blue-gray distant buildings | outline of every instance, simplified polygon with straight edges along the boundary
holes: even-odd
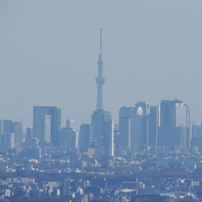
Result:
[[[161,146],[177,146],[181,149],[184,149],[190,146],[191,134],[191,127],[189,110],[188,106],[181,101],[177,99],[173,100],[162,100],[160,107],[160,124],[158,138],[159,136],[158,145]]]
[[[163,100],[160,105],[149,107],[149,104],[146,102],[137,102],[134,107],[121,107],[119,111],[119,132],[116,144],[118,149],[125,151],[132,151],[140,149],[146,147],[146,148],[151,147],[164,146],[182,149],[190,148],[191,134],[191,130],[190,115],[188,106],[179,100],[175,99],[176,100]]]
[[[10,149],[16,149],[16,151],[20,151],[22,148],[22,122],[14,122],[10,120],[0,120],[0,133],[1,149],[2,151],[6,151]]]
[[[50,106],[36,106],[34,107],[33,120],[33,136],[43,142],[50,143],[52,143],[52,145],[57,147],[60,146],[59,139],[59,132],[61,128],[61,109],[56,108],[58,107]]]
[[[82,152],[87,152],[93,141],[93,128],[91,124],[83,124],[80,126],[79,137],[79,151]]]
[[[143,113],[142,115],[147,116],[148,115],[150,111],[149,104],[148,102],[140,101],[141,102],[137,102],[135,105],[135,107],[137,110],[139,106],[140,108],[141,106]]]
[[[119,111],[119,134],[117,138],[117,142],[116,142],[119,149],[130,150],[131,142],[131,117],[132,113],[134,113],[135,108],[133,107],[121,107]]]
[[[156,106],[152,106],[150,107],[150,111],[148,117],[148,145],[152,147],[157,147],[158,141],[158,131],[160,124],[160,106],[158,105]]]
[[[75,152],[78,148],[78,133],[75,129],[74,122],[75,121],[71,119],[67,119],[66,122],[66,127],[62,128],[60,132],[60,145],[66,150],[74,151]]]
[[[114,122],[111,118],[111,116],[108,111],[101,110],[97,110],[92,114],[92,118],[91,121],[93,128],[93,137],[95,148],[99,150],[100,154],[108,156],[114,156]]]
[[[127,151],[135,150],[142,146],[147,145],[148,145],[148,124],[149,104],[146,102],[139,102],[135,104],[135,107],[121,107],[119,111],[119,135],[117,139],[117,143],[120,148],[120,149],[129,150]]]
[[[136,150],[142,146],[147,145],[147,131],[146,120],[146,116],[144,116],[143,112],[142,107],[137,107],[134,112],[136,112],[131,115],[131,144],[130,149],[132,150]]]

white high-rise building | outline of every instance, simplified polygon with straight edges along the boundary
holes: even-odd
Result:
[[[75,120],[71,119],[67,119],[66,122],[66,127],[69,128],[75,129]]]

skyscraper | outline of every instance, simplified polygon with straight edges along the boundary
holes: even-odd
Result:
[[[87,152],[89,147],[93,140],[93,130],[92,125],[88,124],[83,124],[80,126],[79,137],[79,151],[82,152]]]
[[[75,129],[75,121],[72,119],[66,119],[66,128],[70,128]]]
[[[58,107],[46,106],[36,106],[34,107],[33,120],[33,136],[37,138],[41,141],[47,142],[47,143],[51,142],[53,146],[59,146],[59,131],[61,127],[61,109],[56,108]]]
[[[160,119],[159,138],[158,145],[163,146],[170,146],[175,145],[180,147],[181,148],[185,148],[189,147],[190,142],[191,138],[191,132],[190,127],[191,129],[190,118],[189,110],[188,106],[181,101],[177,99],[173,100],[164,100],[161,102],[160,111]]]
[[[21,149],[22,145],[22,122],[12,122],[12,133],[16,134],[15,135],[15,142],[14,140],[15,144],[15,149],[16,147],[19,152],[22,148]]]
[[[119,133],[118,138],[116,144],[121,148],[119,149],[124,149],[129,150],[131,146],[131,115],[136,112],[134,107],[121,107],[119,111]]]
[[[16,148],[17,151],[21,151],[22,143],[22,122],[13,122],[10,120],[0,120],[0,131],[1,143],[7,147],[3,149],[5,149]]]
[[[112,151],[114,148],[114,122],[111,118],[111,116],[108,111],[100,110],[96,111],[93,112],[91,122],[92,123],[93,129],[93,136],[94,144],[96,147],[97,151],[101,154],[109,156],[112,154],[114,155],[114,151]]]
[[[104,130],[103,146],[103,153],[106,157],[107,156],[113,157],[114,155],[114,133],[115,127],[114,120],[112,119],[109,120],[111,121],[106,121],[104,124],[105,132]]]
[[[149,103],[148,102],[140,101],[142,102],[138,102],[135,104],[135,108],[138,109],[138,107],[141,107],[143,111],[143,115],[146,116],[149,114]]]
[[[66,149],[64,150],[76,151],[78,148],[78,134],[75,129],[68,127],[64,128],[62,128],[60,132],[60,145],[64,148]]]
[[[149,120],[149,128],[148,126],[149,134],[148,142],[149,146],[157,147],[155,146],[157,146],[158,136],[158,129],[160,125],[160,106],[158,105],[156,106],[151,106],[150,108],[150,112],[148,116]]]
[[[141,146],[146,145],[147,141],[146,126],[146,116],[143,115],[143,112],[142,107],[138,107],[137,109],[136,107],[135,114],[134,112],[131,116],[131,144],[130,148],[133,150],[135,150],[139,148]]]
[[[148,120],[149,106],[148,102],[137,102],[134,107],[121,107],[119,111],[119,130],[118,143],[117,141],[118,147],[119,145],[121,149],[134,150],[138,149],[141,146],[148,145]]]

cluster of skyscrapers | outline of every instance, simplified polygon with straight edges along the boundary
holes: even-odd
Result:
[[[61,109],[54,106],[35,106],[33,112],[33,128],[31,127],[27,128],[26,135],[26,141],[22,142],[22,122],[13,122],[9,120],[4,120],[0,121],[0,143],[5,150],[22,147],[22,143],[28,145],[47,145],[55,147],[61,147],[66,150],[92,153],[95,154],[113,157],[116,153],[121,154],[146,148],[169,147],[176,147],[180,149],[187,149],[191,147],[192,133],[192,128],[188,106],[178,99],[172,100],[162,100],[159,106],[149,106],[149,102],[138,102],[132,107],[121,107],[119,111],[119,123],[116,125],[109,112],[104,110],[103,103],[103,86],[106,80],[103,74],[102,47],[102,29],[100,29],[100,51],[98,63],[98,76],[96,77],[97,89],[97,97],[96,110],[93,112],[90,124],[81,124],[79,133],[76,131],[74,125],[74,121],[68,119],[66,122],[66,127],[61,128]],[[200,129],[195,126],[194,131],[200,131]]]
[[[0,145],[1,151],[6,151],[10,149],[16,149],[16,151],[20,151],[22,146],[22,122],[13,122],[10,120],[0,120]]]
[[[172,101],[168,100],[162,100],[160,105],[148,107],[150,105],[146,102],[137,102],[134,107],[122,107],[119,112],[119,135],[117,135],[117,143],[120,148],[125,149],[132,150],[136,150],[144,146],[154,147],[161,146],[167,146],[169,147],[176,146],[181,149],[186,149],[190,147],[191,135],[191,129],[190,116],[188,106],[179,100],[176,99]]]

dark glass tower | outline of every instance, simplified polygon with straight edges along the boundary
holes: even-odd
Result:
[[[181,101],[177,99],[173,100],[164,100],[161,102],[160,111],[160,119],[159,138],[158,145],[161,146],[177,146],[180,148],[184,149],[188,147],[189,147],[190,143],[191,135],[191,129],[189,109],[188,106]]]
[[[61,109],[56,108],[58,107],[50,106],[36,106],[34,107],[33,122],[34,126],[33,127],[33,136],[37,138],[42,141],[46,141],[49,138],[52,145],[57,147],[60,146],[59,143],[59,131],[61,128]],[[51,137],[46,137],[49,135]]]

